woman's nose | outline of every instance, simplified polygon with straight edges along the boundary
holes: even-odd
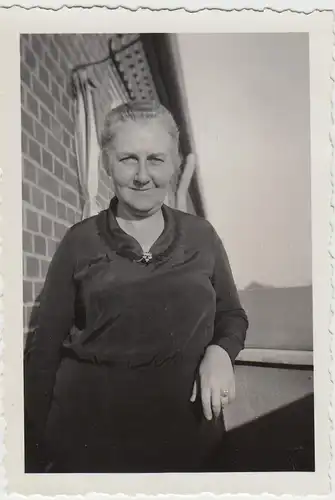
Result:
[[[151,181],[150,180],[149,172],[148,171],[147,164],[146,160],[141,160],[138,164],[138,169],[135,176],[135,182],[144,185],[142,184],[146,184]]]

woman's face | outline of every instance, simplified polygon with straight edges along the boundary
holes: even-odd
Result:
[[[175,150],[176,146],[173,139],[159,119],[154,118],[146,120],[134,121],[130,120],[118,125],[116,132],[111,143],[109,156],[110,170],[114,185],[115,193],[119,201],[125,205],[134,215],[143,216],[151,215],[159,210],[165,199],[171,179],[177,167]]]

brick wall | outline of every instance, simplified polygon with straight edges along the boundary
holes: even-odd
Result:
[[[25,335],[29,328],[31,312],[37,303],[47,270],[58,243],[67,229],[81,218],[81,202],[79,190],[74,137],[74,104],[69,83],[70,71],[76,64],[104,58],[108,50],[108,35],[21,35],[21,86],[22,134],[22,187],[23,209],[23,285],[24,325]],[[111,102],[110,91],[112,82],[114,88],[120,88],[117,75],[110,65],[107,63],[91,69],[90,74],[97,85],[99,107],[101,118]],[[101,169],[100,175],[98,200],[102,207],[106,206],[112,194],[109,187],[110,183],[106,173]]]

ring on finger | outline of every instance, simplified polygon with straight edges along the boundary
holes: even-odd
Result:
[[[224,392],[223,390],[223,395],[221,397],[221,404],[223,405],[228,402],[229,397],[229,393],[226,389]]]

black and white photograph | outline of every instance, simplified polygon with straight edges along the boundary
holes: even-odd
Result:
[[[327,310],[319,296],[326,290],[323,269],[318,271],[315,262],[322,258],[328,221],[319,222],[327,207],[317,192],[331,165],[323,152],[318,155],[312,141],[327,145],[330,121],[323,128],[315,126],[316,119],[327,118],[322,100],[312,99],[318,76],[312,63],[318,38],[302,28],[250,31],[157,30],[83,31],[74,22],[70,32],[19,29],[21,174],[21,300],[14,315],[22,318],[20,363],[22,372],[21,402],[17,411],[22,427],[21,454],[24,478],[48,480],[109,474],[134,477],[213,474],[223,478],[242,474],[289,473],[308,478],[319,472],[327,484],[327,403],[330,394],[323,395],[316,361],[329,352]],[[325,430],[325,438],[318,434],[318,425]],[[331,65],[331,49],[324,59]],[[320,229],[320,239],[315,237],[315,226]]]

